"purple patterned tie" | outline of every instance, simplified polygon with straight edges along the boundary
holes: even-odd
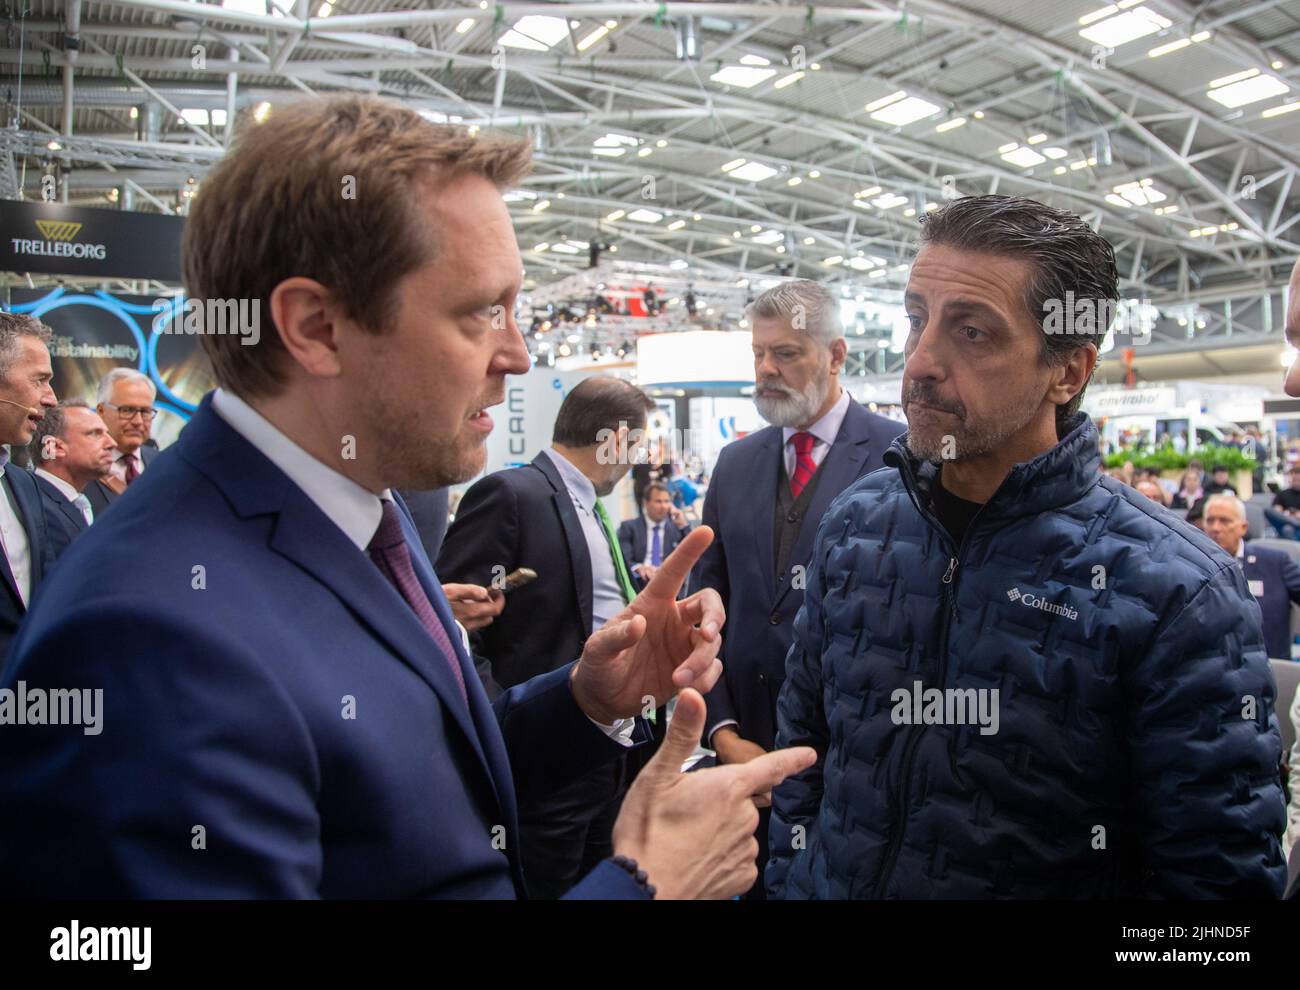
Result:
[[[368,553],[382,574],[394,585],[443,654],[457,681],[463,698],[468,702],[464,677],[454,649],[446,632],[413,569],[398,510],[394,502],[381,500],[383,515],[377,531],[368,546]]]

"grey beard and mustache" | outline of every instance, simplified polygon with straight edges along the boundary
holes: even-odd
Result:
[[[831,384],[827,376],[817,375],[801,390],[795,390],[776,383],[759,383],[760,387],[781,390],[783,398],[765,398],[755,394],[754,401],[759,414],[770,424],[781,427],[798,427],[808,423],[822,406],[830,393]]]
[[[910,425],[905,439],[910,452],[919,459],[936,462],[965,460],[986,455],[999,447],[1031,421],[1038,411],[1041,400],[1029,396],[1018,398],[999,414],[995,422],[969,422],[966,407],[960,401],[941,399],[930,382],[913,380],[904,390],[902,401]],[[930,432],[918,432],[913,426],[909,407],[912,402],[919,402],[953,414],[957,422],[943,433],[937,432],[938,427],[930,428]]]

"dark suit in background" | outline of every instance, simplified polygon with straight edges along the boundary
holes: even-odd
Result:
[[[91,505],[95,520],[99,520],[104,512],[119,496],[112,488],[100,481],[96,480],[91,482],[83,491]],[[147,467],[161,452],[157,447],[147,442],[139,448],[138,452],[142,461]]]
[[[466,492],[440,549],[436,569],[441,581],[492,586],[492,580],[523,566],[537,571],[538,579],[507,594],[504,610],[489,626],[470,635],[475,653],[489,660],[494,681],[506,689],[578,659],[593,626],[593,584],[591,560],[581,523],[566,485],[548,454],[542,452],[529,464],[486,475]],[[532,894],[543,897],[559,896],[591,864],[609,855],[611,830],[628,783],[626,758],[597,767],[591,774],[547,795],[521,798],[519,810],[524,871]]]
[[[634,566],[641,564],[646,560],[650,536],[648,522],[643,514],[632,519],[624,520],[619,526],[617,533],[622,552],[634,586],[638,592],[648,583],[633,571]],[[666,559],[675,547],[689,534],[691,527],[689,522],[685,528],[677,528],[670,515],[664,518],[661,542],[662,558]],[[694,590],[687,583],[682,590],[683,598]]]
[[[76,537],[90,527],[77,505],[67,499],[63,493],[43,477],[33,475],[41,496],[47,527],[47,538],[49,542],[49,559],[51,563],[58,559]]]
[[[779,575],[776,571],[776,514],[779,485],[785,484],[783,428],[770,425],[723,448],[710,478],[703,513],[703,524],[713,528],[715,539],[697,566],[697,588],[713,588],[721,595],[727,615],[722,652],[725,672],[705,698],[708,709],[705,731],[705,746],[720,723],[735,720],[738,734],[769,751],[774,748],[776,700],[784,680],[786,656],[791,645],[793,620],[804,600],[803,583],[795,567],[806,568],[818,526],[832,500],[857,480],[884,465],[881,457],[895,437],[904,431],[905,425],[869,412],[851,399],[839,430],[809,486],[816,484],[801,514],[786,522],[797,529],[787,565]],[[759,834],[759,878],[767,859],[767,825],[770,809],[761,811]],[[763,890],[760,878],[755,895]]]
[[[26,603],[20,595],[6,555],[0,552],[0,616],[0,670],[2,670],[4,657],[52,560],[47,520],[35,476],[24,468],[9,464],[3,468],[3,496],[9,500],[27,536],[30,562],[30,591]]]
[[[436,560],[448,527],[449,503],[448,488],[432,490],[401,490],[400,495],[405,502],[414,521],[426,554],[432,562]]]
[[[1245,555],[1241,562],[1242,569],[1250,590],[1254,594],[1262,612],[1264,637],[1269,657],[1290,660],[1292,655],[1291,614],[1292,604],[1300,604],[1300,568],[1285,552],[1247,542],[1243,549]]]

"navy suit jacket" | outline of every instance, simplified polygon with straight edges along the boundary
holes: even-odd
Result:
[[[643,514],[620,523],[617,534],[622,554],[632,580],[634,588],[639,591],[645,587],[646,583],[638,574],[631,572],[634,566],[640,564],[646,559],[649,539],[649,528]],[[672,521],[671,517],[666,517],[663,525],[661,545],[663,558],[666,558],[689,533],[691,528],[689,522],[685,528],[679,529]],[[692,589],[685,585],[681,593],[688,594]]]
[[[33,475],[42,500],[42,505],[46,519],[50,562],[56,561],[76,537],[89,528],[80,509],[70,501],[56,487],[43,477]]]
[[[119,497],[116,492],[101,481],[96,480],[91,482],[83,492],[91,505],[94,517],[98,522],[103,512]],[[161,452],[157,447],[145,445],[139,448],[139,453],[144,464],[147,468]]]
[[[724,447],[709,480],[702,522],[713,529],[716,538],[697,566],[699,588],[715,588],[722,598],[727,614],[722,650],[725,672],[707,696],[706,741],[720,721],[736,720],[739,734],[769,750],[775,745],[775,705],[785,674],[785,659],[791,644],[793,619],[804,599],[803,586],[793,573],[795,565],[808,565],[818,525],[833,499],[856,480],[883,466],[882,456],[895,437],[904,432],[906,425],[869,412],[852,399],[840,429],[818,470],[820,478],[794,544],[788,573],[776,575],[774,522],[776,490],[783,456],[781,427],[769,426]]]
[[[492,587],[493,577],[502,577],[521,566],[535,570],[539,578],[507,594],[503,611],[490,625],[472,635],[475,651],[490,661],[493,681],[508,688],[579,657],[593,626],[593,585],[591,561],[581,522],[559,471],[544,451],[529,464],[485,475],[464,493],[440,551],[436,568],[443,581]]]
[[[39,490],[33,473],[18,465],[11,463],[4,467],[3,483],[11,494],[29,543],[30,577],[29,605],[33,601],[46,572],[53,561],[47,523]],[[4,657],[27,613],[27,608],[19,594],[6,558],[0,551],[0,608],[0,661]]]
[[[420,536],[421,543],[429,560],[436,560],[448,527],[449,503],[449,493],[447,488],[428,490],[403,490],[399,493],[405,503]]]
[[[112,512],[73,544],[39,596],[9,658],[0,687],[103,689],[100,735],[86,735],[83,726],[6,726],[0,759],[0,871],[9,897],[514,897],[522,894],[515,793],[546,793],[624,751],[583,716],[569,690],[567,666],[508,693],[493,708],[478,682],[404,505],[397,499],[416,572],[457,652],[470,703],[409,606],[369,560],[284,473],[215,414],[208,396],[175,444],[119,498]],[[631,876],[605,861],[569,896],[642,897]],[[109,581],[125,559],[148,580]]]
[[[1285,552],[1248,542],[1244,546],[1243,571],[1251,590],[1255,594],[1262,613],[1264,637],[1269,657],[1291,660],[1291,605],[1300,603],[1300,568]],[[1262,582],[1262,595],[1255,590],[1259,587],[1253,582]]]

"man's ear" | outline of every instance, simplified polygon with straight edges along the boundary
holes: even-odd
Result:
[[[830,349],[831,355],[830,370],[832,375],[838,375],[843,367],[847,357],[847,342],[844,337],[840,337],[831,342]]]
[[[1055,368],[1055,379],[1047,394],[1047,398],[1057,405],[1065,405],[1086,386],[1096,366],[1098,355],[1097,347],[1090,342],[1072,350],[1064,363]]]
[[[271,314],[277,332],[290,356],[309,374],[322,378],[336,377],[341,371],[338,335],[344,316],[332,292],[316,280],[303,277],[293,277],[280,282],[272,292],[270,303]]]

